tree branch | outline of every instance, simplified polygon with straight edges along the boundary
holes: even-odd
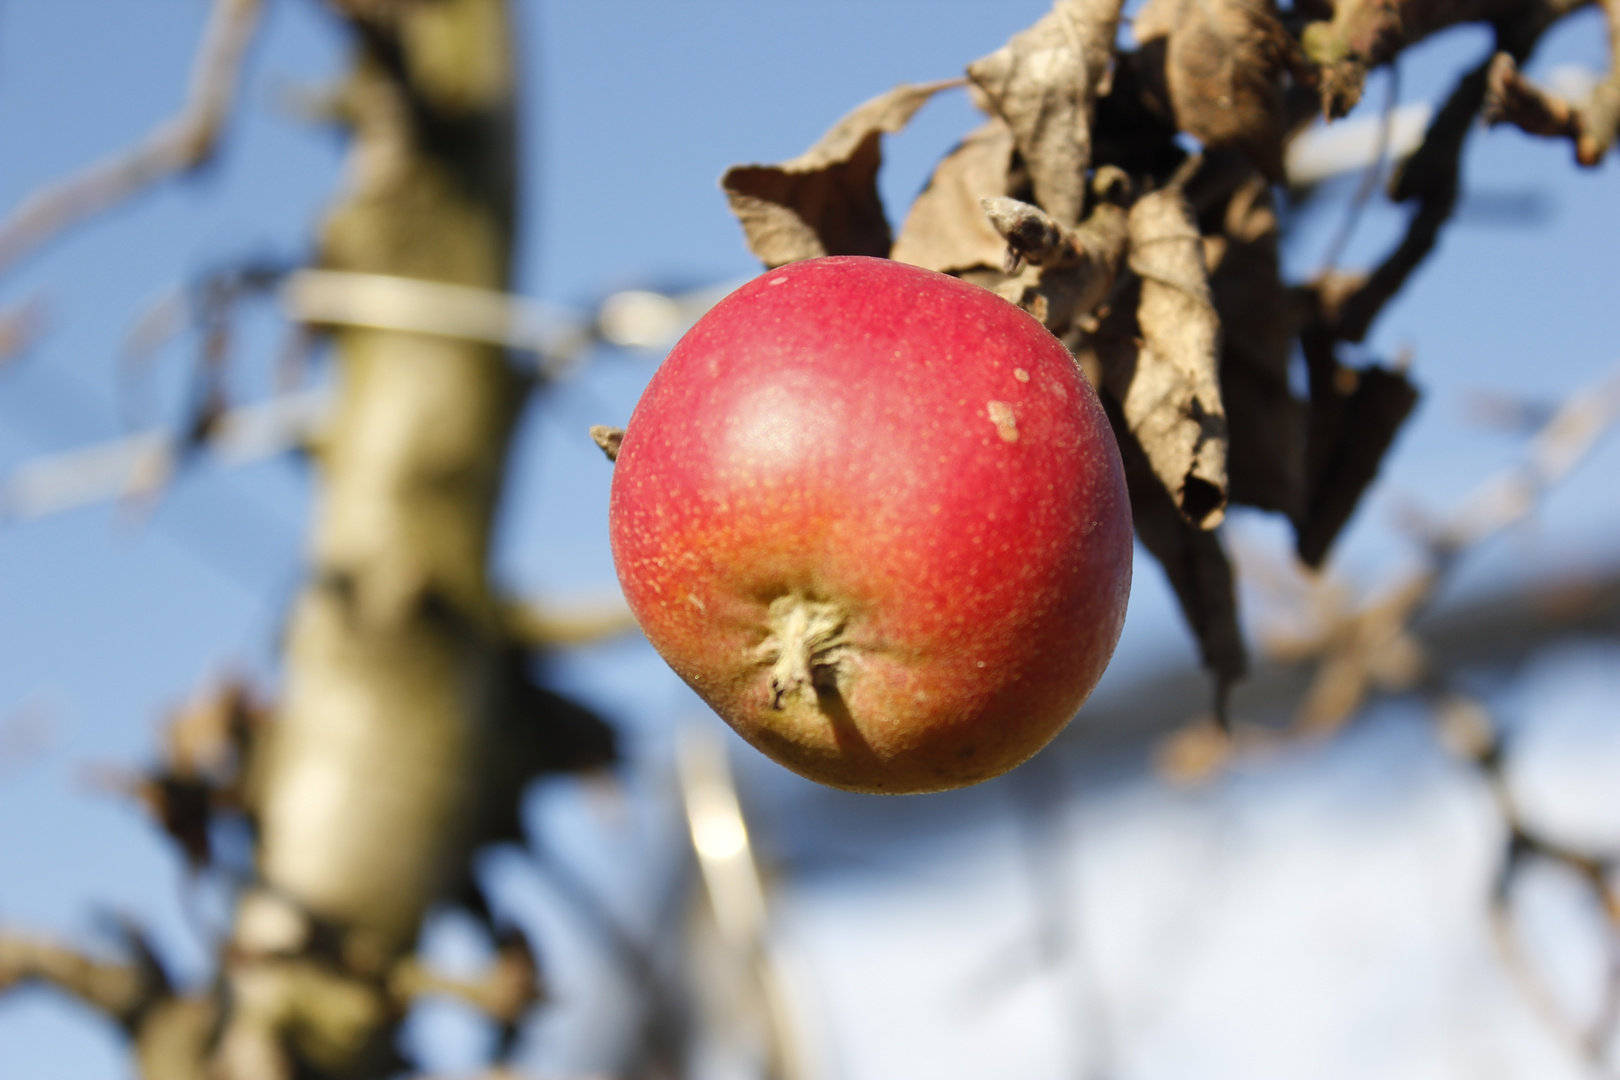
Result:
[[[1426,611],[1463,554],[1530,517],[1545,494],[1593,449],[1599,439],[1620,423],[1620,372],[1618,368],[1596,385],[1571,397],[1531,442],[1523,463],[1483,482],[1446,523],[1424,527],[1425,561],[1420,567],[1383,587],[1369,601],[1353,607],[1327,583],[1318,583],[1292,598],[1302,609],[1289,621],[1298,627],[1287,633],[1261,633],[1273,661],[1314,666],[1311,677],[1295,707],[1292,725],[1280,733],[1249,733],[1250,745],[1299,738],[1321,738],[1341,728],[1376,691],[1406,691],[1420,683],[1430,665],[1410,626]],[[1238,744],[1221,738],[1212,743],[1207,729],[1189,726],[1167,743],[1165,760],[1195,763],[1194,775],[1223,767]]]
[[[33,299],[0,312],[0,372],[29,349],[37,338],[44,322],[42,306],[38,299]]]
[[[1458,197],[1462,150],[1473,121],[1484,100],[1489,62],[1464,75],[1433,120],[1422,144],[1398,174],[1390,196],[1396,201],[1418,201],[1402,241],[1351,295],[1347,297],[1332,318],[1336,338],[1360,343],[1380,312],[1433,250],[1441,229],[1454,210]]]
[[[0,933],[0,992],[32,981],[54,986],[105,1014],[126,1027],[167,988],[155,984],[147,965],[96,960],[71,949],[30,937]]]
[[[258,26],[263,0],[217,0],[197,54],[186,104],[178,114],[162,124],[130,148],[31,194],[0,225],[0,274],[11,268],[52,236],[135,195],[169,176],[192,171],[211,159],[234,98],[245,54]]]
[[[535,648],[592,644],[636,631],[638,624],[621,596],[566,608],[532,602],[519,602],[506,605],[504,617],[506,632],[520,645]]]
[[[1432,712],[1442,741],[1459,756],[1471,762],[1489,789],[1505,830],[1505,841],[1490,901],[1492,937],[1507,972],[1544,1024],[1563,1039],[1582,1061],[1601,1075],[1614,1076],[1607,1064],[1607,1049],[1617,1030],[1616,1002],[1620,1000],[1620,962],[1606,964],[1604,1006],[1593,1020],[1584,1025],[1569,1015],[1536,972],[1513,920],[1513,889],[1534,858],[1562,866],[1582,881],[1602,911],[1609,952],[1620,960],[1620,893],[1609,883],[1620,863],[1616,855],[1599,856],[1576,850],[1546,836],[1524,815],[1512,791],[1507,766],[1508,758],[1498,727],[1482,703],[1452,688],[1437,693]]]
[[[1488,125],[1510,124],[1533,136],[1569,139],[1574,145],[1577,163],[1585,167],[1596,167],[1614,144],[1620,121],[1620,63],[1616,64],[1585,105],[1577,105],[1539,87],[1520,72],[1512,56],[1499,52],[1491,62],[1486,99],[1482,113]],[[1611,29],[1620,22],[1614,11],[1620,7],[1620,0],[1615,0],[1609,5],[1612,47],[1620,48],[1620,34]]]

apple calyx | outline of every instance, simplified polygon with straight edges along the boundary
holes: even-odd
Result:
[[[771,709],[781,711],[789,698],[808,696],[810,704],[815,704],[819,690],[835,690],[840,663],[851,647],[843,639],[846,617],[843,607],[835,602],[814,600],[799,591],[776,597],[767,610],[768,635],[755,651],[755,659],[770,666]]]

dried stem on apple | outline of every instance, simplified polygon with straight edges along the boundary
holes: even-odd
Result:
[[[619,452],[625,433],[625,429],[604,425],[593,425],[589,430],[590,436],[603,452],[610,462],[615,462]]]

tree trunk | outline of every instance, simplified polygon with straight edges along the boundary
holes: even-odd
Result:
[[[322,484],[313,537],[311,574],[291,616],[284,702],[251,780],[260,826],[259,883],[241,903],[227,967],[230,1008],[217,1054],[223,1073],[234,1080],[293,1075],[385,1076],[399,1067],[392,1046],[403,1007],[388,986],[391,971],[412,948],[426,909],[460,884],[483,820],[495,739],[511,699],[510,662],[488,578],[487,552],[509,439],[527,384],[499,349],[450,338],[345,327],[335,334],[338,404],[314,452]],[[505,290],[508,285],[515,183],[514,79],[509,16],[504,0],[333,0],[356,31],[356,65],[340,101],[354,136],[345,191],[323,227],[320,262],[327,268]]]

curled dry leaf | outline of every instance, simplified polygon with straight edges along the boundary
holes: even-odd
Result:
[[[1024,271],[997,284],[993,290],[1031,313],[1059,338],[1066,338],[1082,317],[1091,314],[1111,292],[1124,259],[1128,239],[1127,212],[1115,202],[1099,202],[1088,217],[1075,229],[1064,228],[1034,205],[1004,198],[985,200],[985,215],[1005,238],[1008,272],[1026,258],[1030,264]],[[1107,185],[1119,171],[1106,167],[1097,171],[1101,184]],[[1120,196],[1128,197],[1127,183]]]
[[[1282,149],[1286,123],[1284,76],[1294,58],[1296,45],[1278,21],[1272,0],[1150,0],[1132,24],[1144,58],[1151,67],[1160,64],[1177,126],[1211,147],[1234,146],[1242,149],[1269,180],[1282,181],[1284,173]]]
[[[1296,548],[1303,562],[1314,568],[1322,566],[1329,549],[1380,468],[1383,459],[1420,395],[1404,372],[1377,366],[1356,370],[1339,364],[1308,336],[1305,343],[1311,382],[1310,421],[1307,466],[1307,494],[1302,516],[1296,519]]]
[[[743,165],[730,168],[721,180],[731,206],[743,227],[750,249],[770,268],[800,260],[828,255],[861,255],[885,257],[890,254],[891,234],[875,181],[881,162],[881,134],[899,131],[936,92],[961,84],[959,79],[920,85],[902,85],[861,105],[842,119],[805,153],[778,165]]]
[[[1125,424],[1140,444],[1154,472],[1188,521],[1206,530],[1217,526],[1224,516],[1227,483],[1226,470],[1227,426],[1217,373],[1221,329],[1209,286],[1199,233],[1186,200],[1178,189],[1168,188],[1140,198],[1129,212],[1130,268],[1141,281],[1137,315],[1142,340],[1136,348],[1119,351],[1118,361],[1105,365],[1105,382],[1121,406]]]
[[[503,658],[503,708],[498,717],[499,729],[494,739],[502,751],[487,764],[472,834],[477,845],[520,840],[524,834],[521,819],[522,797],[530,782],[541,776],[607,768],[619,759],[618,739],[613,728],[591,710],[540,685],[530,676],[527,653],[514,647]]]
[[[926,188],[915,199],[894,243],[891,258],[948,274],[1000,266],[1007,243],[980,210],[982,198],[1015,195],[1020,177],[1014,169],[1016,146],[1011,129],[999,119],[992,119],[971,134],[938,164]]]
[[[1119,443],[1137,537],[1163,567],[1189,626],[1197,640],[1203,666],[1214,675],[1217,687],[1216,714],[1223,719],[1226,690],[1247,672],[1247,655],[1238,622],[1231,565],[1215,533],[1195,527],[1184,518],[1164,488],[1144,449],[1131,431],[1116,403],[1105,396],[1103,400]]]
[[[1007,122],[1029,171],[1035,201],[1063,226],[1078,224],[1085,203],[1085,175],[1091,164],[1091,119],[1094,101],[1109,73],[1121,4],[1120,0],[1057,0],[1052,10],[1031,27],[1014,36],[1003,48],[969,65],[968,75],[988,100],[995,113]]]

